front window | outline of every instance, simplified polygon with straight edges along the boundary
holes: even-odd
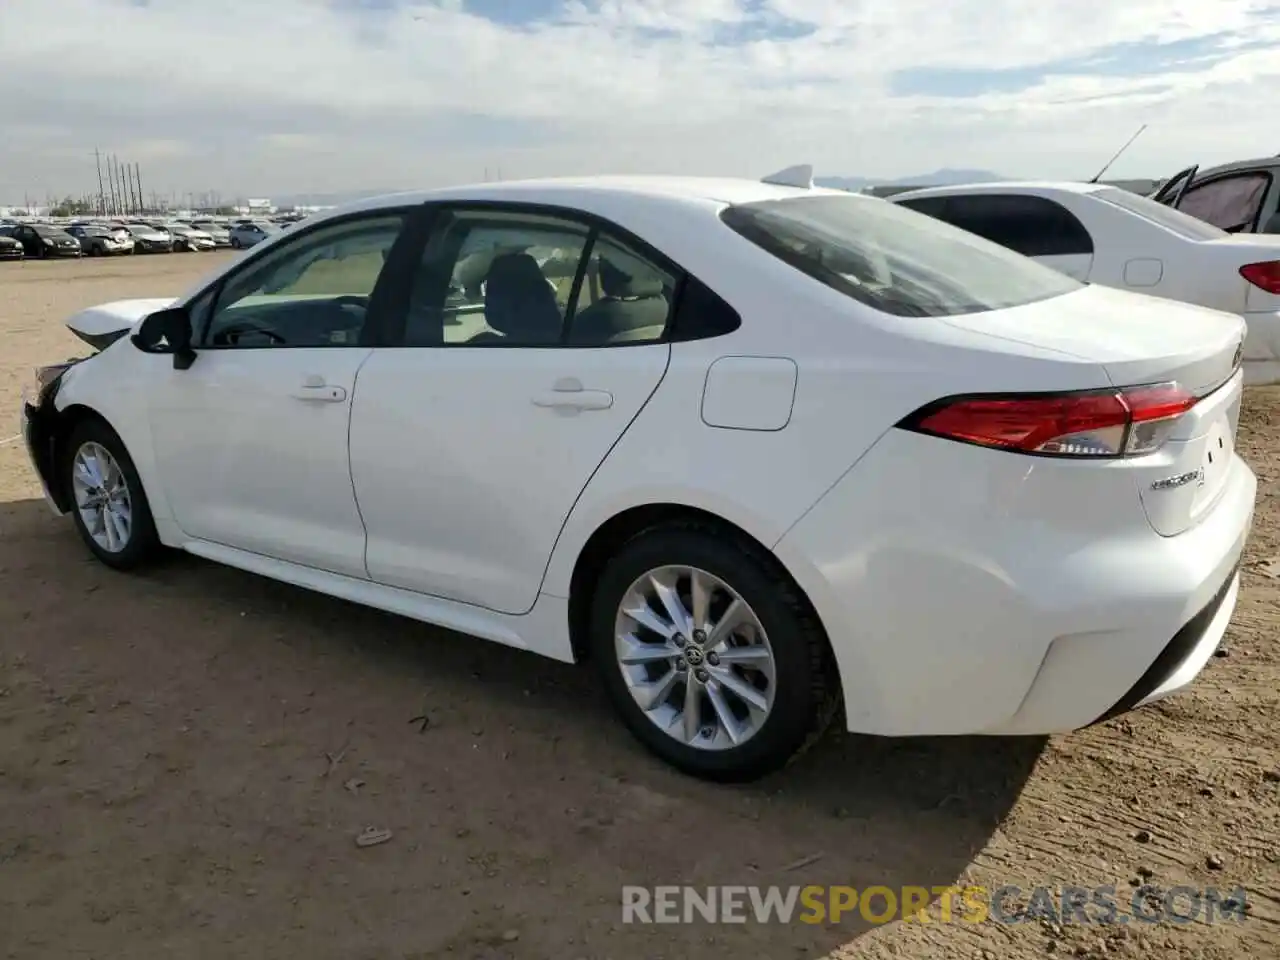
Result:
[[[271,251],[251,267],[231,277],[221,289],[200,342],[215,347],[296,347],[355,346],[360,340],[371,295],[383,271],[389,251],[401,232],[404,218],[396,214],[380,214],[321,227]]]
[[[928,216],[879,199],[851,195],[806,197],[755,202],[727,207],[720,217],[733,230],[809,277],[882,312],[899,316],[949,316],[1015,307],[1067,294],[1083,286],[1077,281],[979,237]]]

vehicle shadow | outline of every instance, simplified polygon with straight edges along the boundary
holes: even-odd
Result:
[[[0,805],[32,838],[26,864],[52,885],[43,900],[0,877],[0,902],[16,906],[18,941],[58,930],[62,950],[129,948],[143,933],[192,949],[232,939],[252,952],[284,934],[293,953],[403,957],[676,956],[822,956],[878,925],[855,908],[837,922],[623,923],[623,886],[841,886],[933,889],[954,884],[1016,800],[1044,744],[1040,739],[953,738],[893,741],[831,733],[788,769],[753,785],[721,787],[682,777],[643,752],[615,719],[589,669],[552,662],[177,554],[144,574],[117,574],[91,559],[71,527],[34,500],[0,504],[0,682],[19,707],[2,736],[24,776],[0,778]],[[89,895],[131,914],[132,924],[66,923],[67,904]],[[352,838],[366,826],[386,827],[394,836],[376,850],[357,847]],[[147,875],[165,877],[171,893],[157,900],[140,886]],[[69,825],[85,823],[85,803],[96,810],[91,841]],[[149,865],[142,876],[123,866],[142,856]]]

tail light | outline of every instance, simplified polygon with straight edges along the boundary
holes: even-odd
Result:
[[[1261,289],[1270,294],[1280,295],[1280,261],[1269,261],[1247,264],[1239,269],[1240,275],[1250,284]]]
[[[1165,443],[1180,417],[1198,403],[1199,398],[1173,382],[1118,390],[1073,392],[1069,393],[967,396],[940,400],[916,412],[897,426],[911,431],[987,447],[1042,456],[1089,458],[1114,458],[1139,456],[1156,451]]]

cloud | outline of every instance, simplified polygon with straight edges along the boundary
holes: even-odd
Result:
[[[990,168],[1015,176],[1089,175],[1144,121],[1152,127],[1112,172],[1158,176],[1191,162],[1210,163],[1280,150],[1255,119],[1271,113],[1280,67],[1280,6],[1249,0],[1130,0],[1125,4],[1088,0],[955,0],[945,5],[919,0],[304,0],[3,0],[0,4],[0,91],[0,153],[0,200],[91,190],[95,147],[141,163],[148,189],[249,194],[406,187],[472,180],[499,169],[506,176],[643,171],[757,175],[794,162],[813,161],[821,173],[899,176],[947,166]]]

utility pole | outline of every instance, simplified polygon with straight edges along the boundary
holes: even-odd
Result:
[[[95,147],[95,161],[97,170],[98,184],[99,188],[98,195],[98,211],[101,216],[106,216],[105,193],[104,195],[100,151]]]
[[[125,211],[125,205],[124,198],[121,192],[121,184],[119,174],[119,162],[117,157],[113,153],[112,158],[112,174],[113,188],[116,195],[116,215],[122,217]]]
[[[120,179],[120,185],[122,200],[124,211],[127,215],[134,215],[132,192],[129,187],[126,171],[127,164],[120,164],[117,159],[117,173]]]
[[[106,180],[107,184],[108,215],[115,217],[116,213],[116,205],[114,185],[112,174],[112,159],[109,153],[106,158],[107,174]]]
[[[119,162],[117,157],[113,154],[111,158],[112,178],[113,191],[115,198],[116,216],[121,217],[125,215],[125,200],[121,189],[121,185],[119,173]]]

